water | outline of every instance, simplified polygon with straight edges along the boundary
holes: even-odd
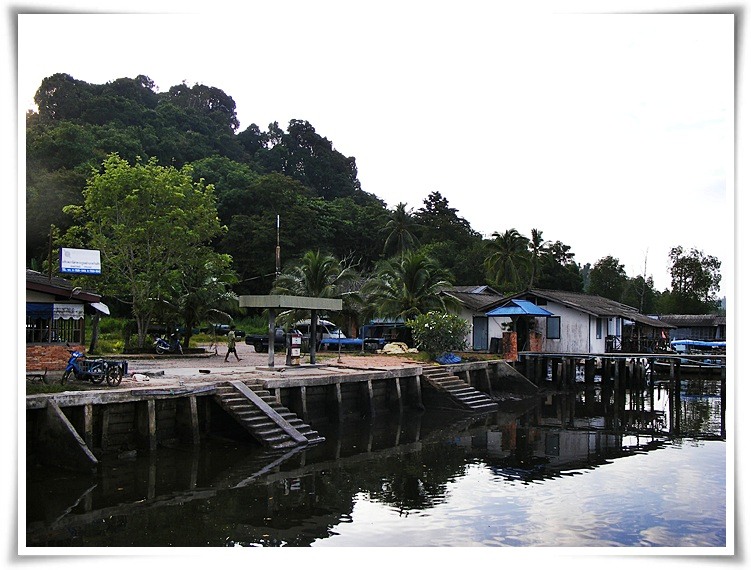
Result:
[[[26,535],[27,547],[289,547],[444,546],[493,547],[676,547],[720,553],[727,544],[726,447],[723,408],[717,381],[685,382],[678,406],[667,387],[613,397],[599,391],[544,395],[507,405],[498,413],[473,418],[449,413],[409,413],[320,428],[327,441],[310,449],[282,454],[265,452],[252,443],[210,439],[197,448],[176,446],[130,459],[103,459],[100,475],[86,476],[34,466],[27,468]]]

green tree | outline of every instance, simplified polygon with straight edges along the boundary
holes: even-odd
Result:
[[[326,298],[339,298],[349,291],[347,285],[357,277],[353,269],[331,255],[316,251],[307,251],[300,260],[287,265],[284,270],[276,279],[271,294],[277,294]],[[310,340],[311,362],[315,362],[315,338],[318,316],[317,311],[313,310],[311,314],[311,336]],[[293,312],[288,319],[293,322],[301,318],[300,312]]]
[[[302,183],[313,190],[317,195],[326,199],[363,194],[358,178],[355,158],[345,156],[334,148],[331,141],[319,135],[308,121],[294,119],[289,122],[286,134],[275,122],[270,125],[267,133],[256,136],[255,130],[242,135],[244,148],[257,150],[254,158],[268,172],[280,172]]]
[[[236,296],[231,290],[231,286],[236,280],[236,276],[231,270],[231,257],[227,255],[217,255],[208,247],[197,246],[194,250],[171,284],[170,298],[177,315],[185,330],[185,347],[189,346],[193,330],[212,313],[225,313],[234,312],[238,305]]]
[[[423,206],[414,215],[418,225],[416,233],[420,243],[425,244],[445,241],[454,242],[458,247],[462,248],[474,240],[481,237],[479,233],[474,231],[467,220],[459,216],[457,209],[450,207],[447,199],[439,192],[431,192],[423,202]]]
[[[501,234],[493,233],[494,239],[488,242],[489,253],[485,260],[485,267],[491,282],[500,289],[505,292],[517,291],[522,288],[523,278],[528,265],[529,259],[527,252],[528,239],[512,228]]]
[[[104,161],[102,171],[92,174],[84,191],[84,206],[67,206],[66,211],[76,217],[80,225],[70,228],[68,239],[101,252],[103,274],[107,277],[101,283],[101,292],[130,304],[137,326],[139,348],[143,348],[147,327],[155,311],[170,295],[176,281],[187,272],[196,270],[191,264],[198,250],[208,254],[202,247],[221,234],[212,187],[193,182],[190,168],[160,167],[154,158],[132,165],[114,154]]]
[[[670,305],[671,313],[700,314],[710,313],[718,309],[719,302],[716,296],[720,289],[721,275],[720,271],[721,263],[717,258],[694,248],[687,252],[680,246],[672,247],[669,253],[671,282],[672,289],[666,302]]]
[[[529,263],[530,272],[529,289],[534,288],[536,279],[538,277],[544,258],[547,254],[547,247],[549,244],[542,238],[542,231],[534,228],[531,231],[531,237],[528,243],[530,258],[530,265]]]
[[[551,289],[575,292],[582,292],[584,288],[584,275],[588,274],[588,270],[584,272],[574,260],[574,255],[571,251],[571,247],[559,241],[549,242],[545,249],[545,255],[542,257],[538,275],[535,281],[535,286],[544,289]]]
[[[412,249],[419,243],[414,233],[416,225],[416,223],[411,210],[407,211],[407,203],[399,203],[390,215],[389,219],[384,228],[387,235],[384,245],[384,252],[388,255],[394,254],[401,255],[406,251]]]
[[[658,307],[657,302],[658,296],[657,292],[654,288],[654,282],[651,276],[646,278],[642,275],[632,278],[628,278],[620,301],[627,305],[637,308],[640,313],[647,314],[658,312]]]
[[[374,276],[363,285],[362,292],[365,301],[371,308],[371,312],[377,316],[408,319],[432,310],[444,311],[456,308],[451,299],[442,295],[441,290],[451,287],[448,273],[422,252],[416,251],[407,251],[402,257],[385,260],[379,263]]]
[[[589,286],[587,292],[594,295],[597,295],[620,302],[627,284],[628,279],[623,266],[618,259],[611,256],[606,256],[596,262],[589,274]]]

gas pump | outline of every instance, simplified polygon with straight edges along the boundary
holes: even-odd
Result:
[[[299,366],[300,364],[301,347],[302,341],[302,334],[295,332],[288,333],[287,346],[287,352],[286,365],[291,366]]]

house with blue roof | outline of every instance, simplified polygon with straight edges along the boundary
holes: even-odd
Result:
[[[617,352],[654,352],[667,347],[671,325],[658,319],[641,314],[633,307],[600,296],[564,291],[532,289],[500,300],[484,308],[489,319],[503,321],[503,327],[516,333],[518,351],[582,354],[601,354]]]

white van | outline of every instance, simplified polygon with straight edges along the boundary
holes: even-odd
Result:
[[[347,338],[345,334],[339,329],[337,325],[329,321],[321,319],[318,319],[316,329],[318,341],[325,339],[338,338]],[[293,328],[300,332],[305,337],[309,337],[310,333],[311,323],[310,318],[296,323]]]

